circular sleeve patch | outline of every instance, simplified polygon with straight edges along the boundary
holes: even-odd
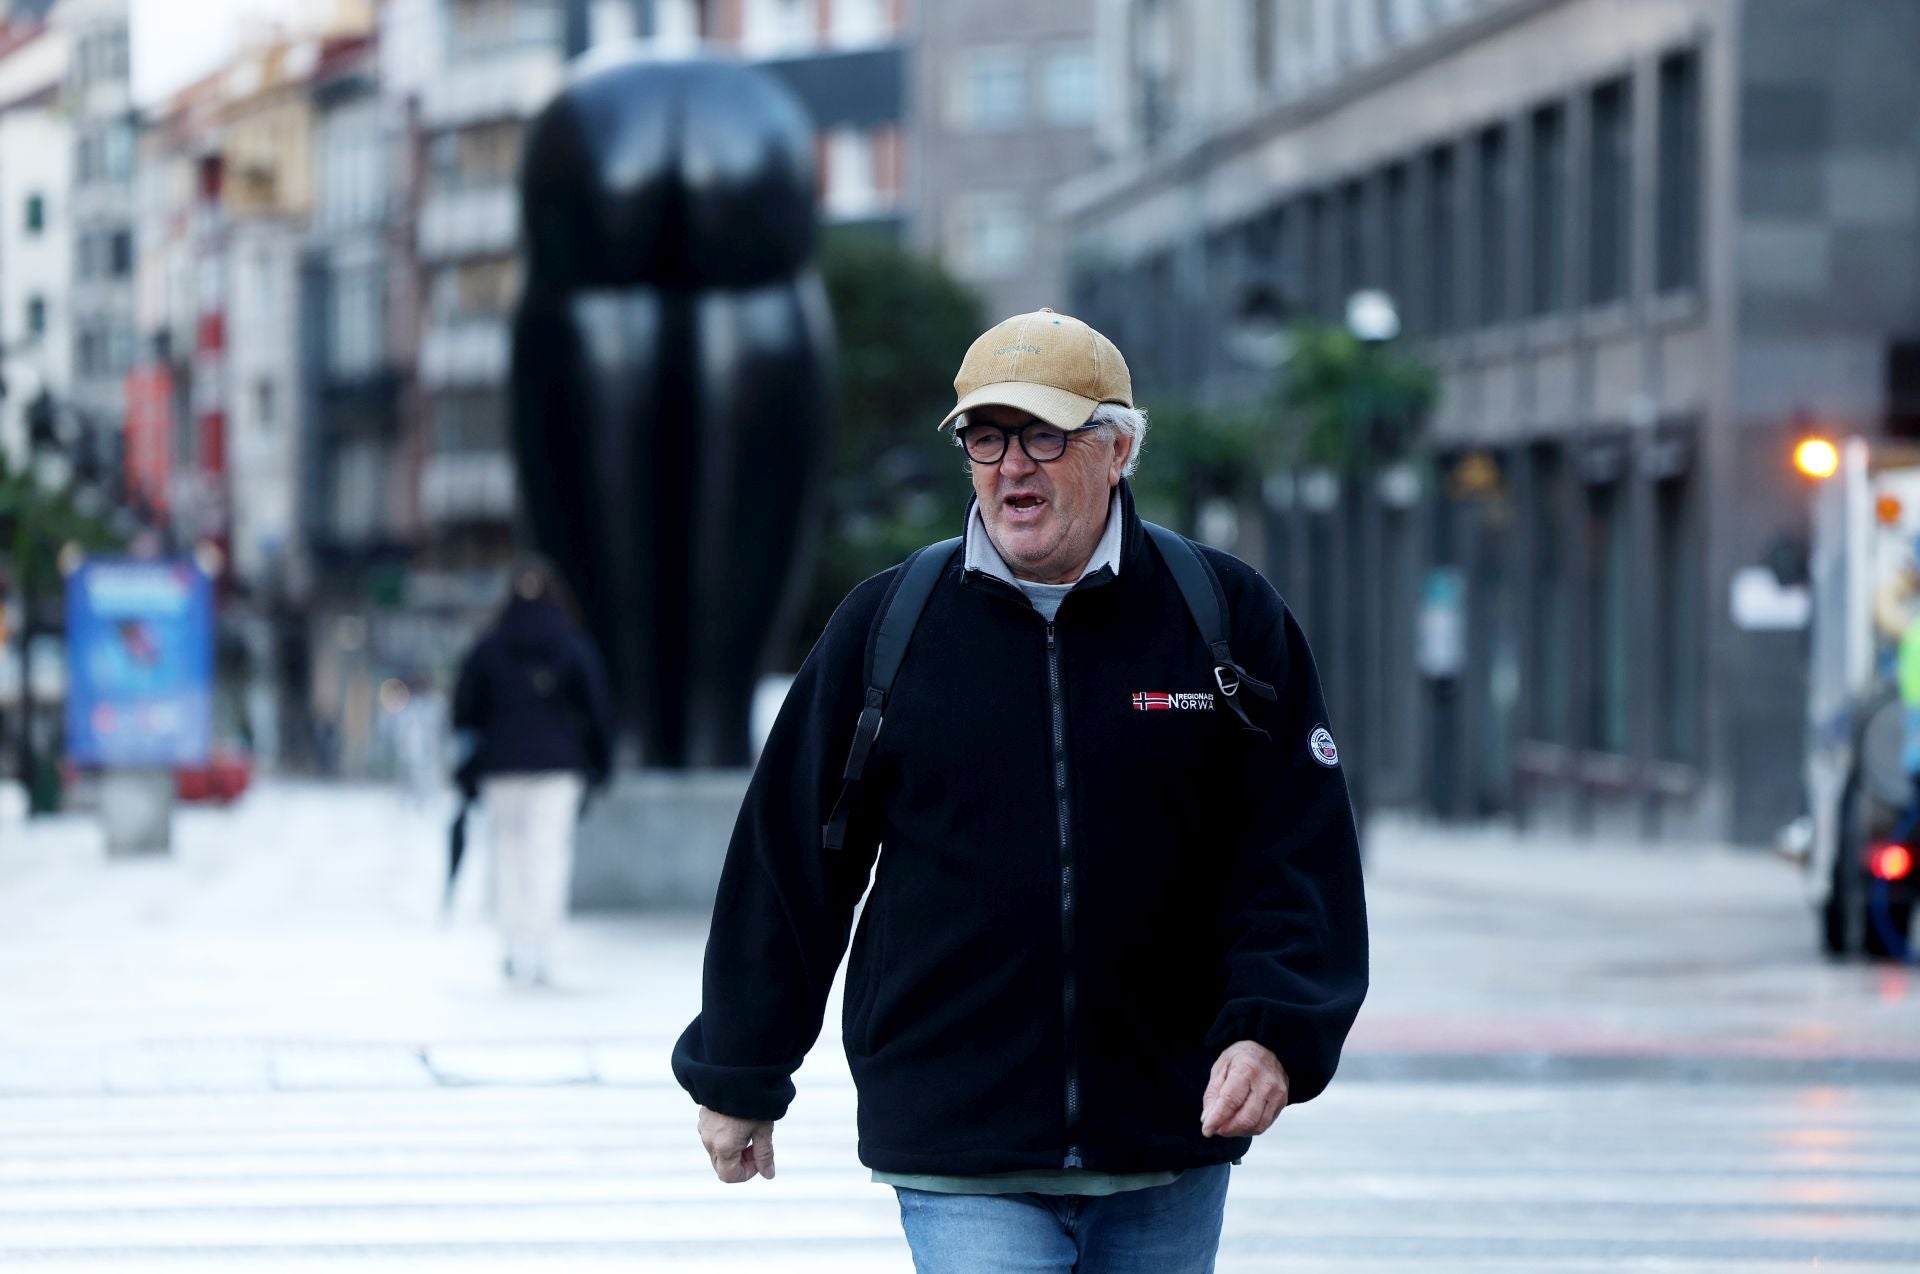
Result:
[[[1324,727],[1316,727],[1310,737],[1310,751],[1315,760],[1329,768],[1337,767],[1339,760],[1338,750],[1328,729]]]

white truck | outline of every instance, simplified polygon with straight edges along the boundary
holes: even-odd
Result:
[[[1818,912],[1823,945],[1830,954],[1907,958],[1917,887],[1912,846],[1920,828],[1905,826],[1915,793],[1905,765],[1906,709],[1897,690],[1896,665],[1900,638],[1920,602],[1920,567],[1915,561],[1920,540],[1920,449],[1855,438],[1834,445],[1804,444],[1796,460],[1815,481],[1809,570],[1811,638],[1806,786],[1810,811],[1789,841],[1804,864],[1808,898]]]

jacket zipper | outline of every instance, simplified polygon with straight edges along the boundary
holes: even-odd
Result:
[[[1063,961],[1063,1012],[1065,1055],[1065,1102],[1067,1145],[1062,1167],[1071,1169],[1084,1167],[1078,1142],[1079,1102],[1076,1030],[1076,983],[1074,949],[1074,895],[1075,879],[1069,804],[1064,699],[1061,686],[1059,649],[1054,622],[1046,625],[1048,675],[1050,692],[1054,780],[1059,838],[1061,925]]]

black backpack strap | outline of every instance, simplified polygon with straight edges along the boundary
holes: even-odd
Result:
[[[962,537],[954,537],[917,550],[907,558],[874,623],[869,642],[864,702],[844,769],[841,790],[823,830],[823,846],[831,851],[843,848],[856,785],[860,782],[872,747],[880,731],[889,694],[927,600],[961,544]]]
[[[1228,645],[1229,625],[1224,598],[1213,569],[1187,539],[1166,528],[1150,522],[1142,523],[1174,578],[1214,662],[1213,676],[1227,707],[1235,713],[1247,728],[1266,737],[1267,732],[1254,724],[1237,697],[1242,688],[1270,702],[1278,698],[1273,686],[1254,677],[1234,660]]]

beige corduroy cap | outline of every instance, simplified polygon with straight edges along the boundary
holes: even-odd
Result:
[[[939,424],[943,428],[970,409],[989,404],[1013,407],[1069,431],[1083,427],[1096,407],[1105,401],[1132,407],[1131,378],[1125,361],[1111,340],[1078,319],[1044,308],[1006,319],[977,338],[970,347],[954,382],[958,403]]]

